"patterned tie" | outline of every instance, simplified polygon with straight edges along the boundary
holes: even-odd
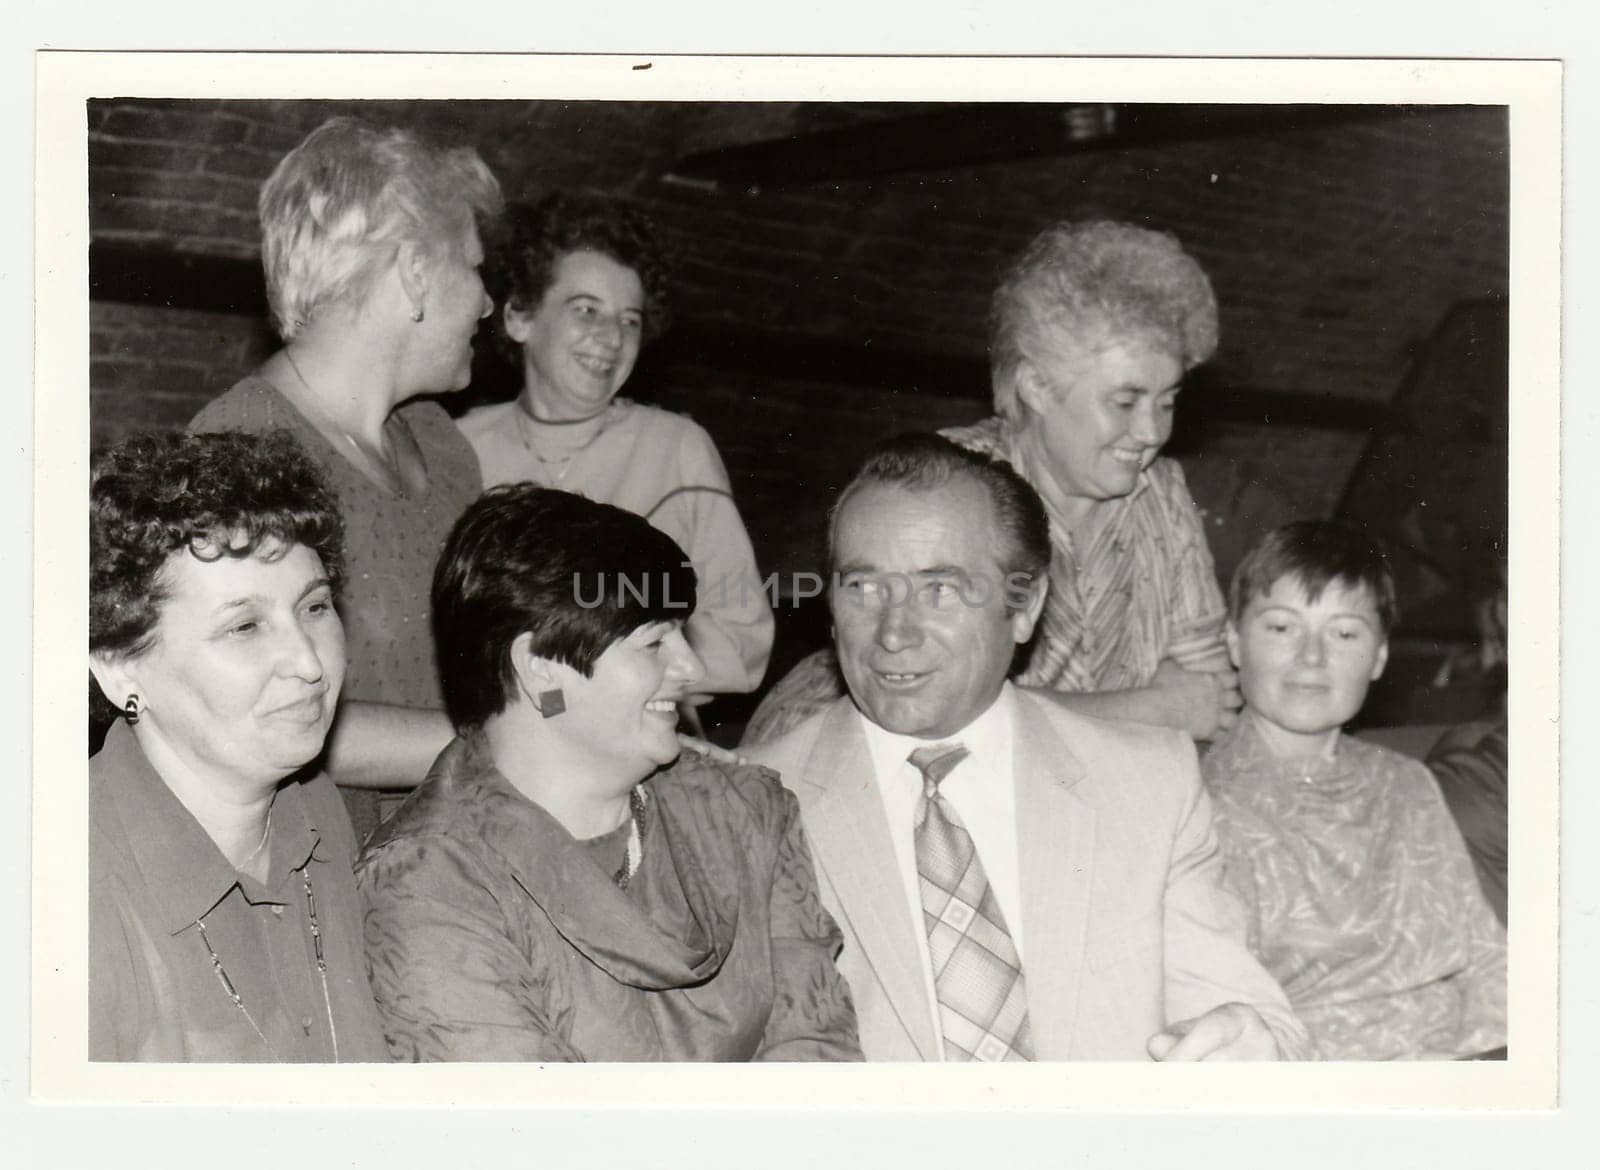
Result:
[[[924,790],[915,821],[915,843],[925,924],[947,1060],[1033,1060],[1033,1049],[1028,1023],[1025,985],[1019,958],[970,837],[953,808],[939,795],[938,783],[970,753],[959,743],[916,748],[907,759],[923,774]]]

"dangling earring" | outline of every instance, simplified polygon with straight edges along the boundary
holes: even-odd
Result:
[[[141,711],[139,698],[136,693],[130,693],[126,700],[123,710],[124,715],[129,725],[137,724],[140,717]]]
[[[419,306],[414,308],[411,314],[411,321],[419,323],[424,319],[424,309]]]
[[[565,710],[564,692],[559,688],[539,692],[537,707],[542,717],[548,719],[562,714]]]

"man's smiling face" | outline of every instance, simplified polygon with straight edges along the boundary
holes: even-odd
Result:
[[[932,740],[953,735],[983,713],[999,694],[1017,647],[1031,636],[1039,601],[1015,611],[1006,608],[1005,541],[986,488],[973,478],[957,475],[939,487],[911,491],[893,483],[868,482],[848,497],[833,526],[833,560],[838,578],[831,601],[837,654],[851,697],[869,719],[890,731]]]

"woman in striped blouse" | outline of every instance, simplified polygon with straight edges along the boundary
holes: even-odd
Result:
[[[990,353],[995,417],[945,433],[965,446],[1010,461],[1041,494],[1051,520],[1053,552],[1049,598],[1029,655],[1016,681],[1057,691],[1071,707],[1088,713],[1177,727],[1202,740],[1233,724],[1241,700],[1223,645],[1224,605],[1199,514],[1178,464],[1158,454],[1169,437],[1183,375],[1215,352],[1218,334],[1216,299],[1207,276],[1172,236],[1125,224],[1097,221],[1056,224],[1036,236],[1007,274],[993,298]],[[749,724],[745,744],[776,738],[842,691],[831,652],[825,650],[803,661],[771,691]]]

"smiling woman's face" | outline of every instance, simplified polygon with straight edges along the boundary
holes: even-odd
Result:
[[[156,737],[200,778],[245,788],[276,782],[318,756],[332,720],[345,669],[344,632],[320,556],[298,543],[286,551],[271,545],[247,557],[202,561],[184,550],[170,557],[160,579],[166,595],[151,645],[136,658],[118,663],[119,681],[138,694],[143,708],[137,727],[141,737]],[[119,704],[124,696],[113,689],[109,696]]]
[[[531,311],[506,306],[503,317],[508,336],[522,346],[525,389],[540,416],[558,420],[581,418],[603,409],[625,384],[637,359],[643,335],[644,297],[641,280],[634,270],[596,251],[569,252],[556,265],[553,279],[538,306]]]
[[[1034,413],[1029,425],[1043,451],[1058,490],[1068,496],[1098,501],[1128,496],[1170,436],[1183,370],[1177,356],[1165,348],[1147,341],[1117,341],[1076,358],[1055,357],[1025,362],[1020,373],[1022,397]]]
[[[570,740],[583,754],[603,762],[605,771],[631,786],[656,768],[674,761],[681,751],[676,732],[678,720],[677,705],[704,675],[704,666],[687,642],[681,622],[651,622],[609,645],[596,661],[591,677],[561,666],[565,713],[550,721],[550,730]]]

